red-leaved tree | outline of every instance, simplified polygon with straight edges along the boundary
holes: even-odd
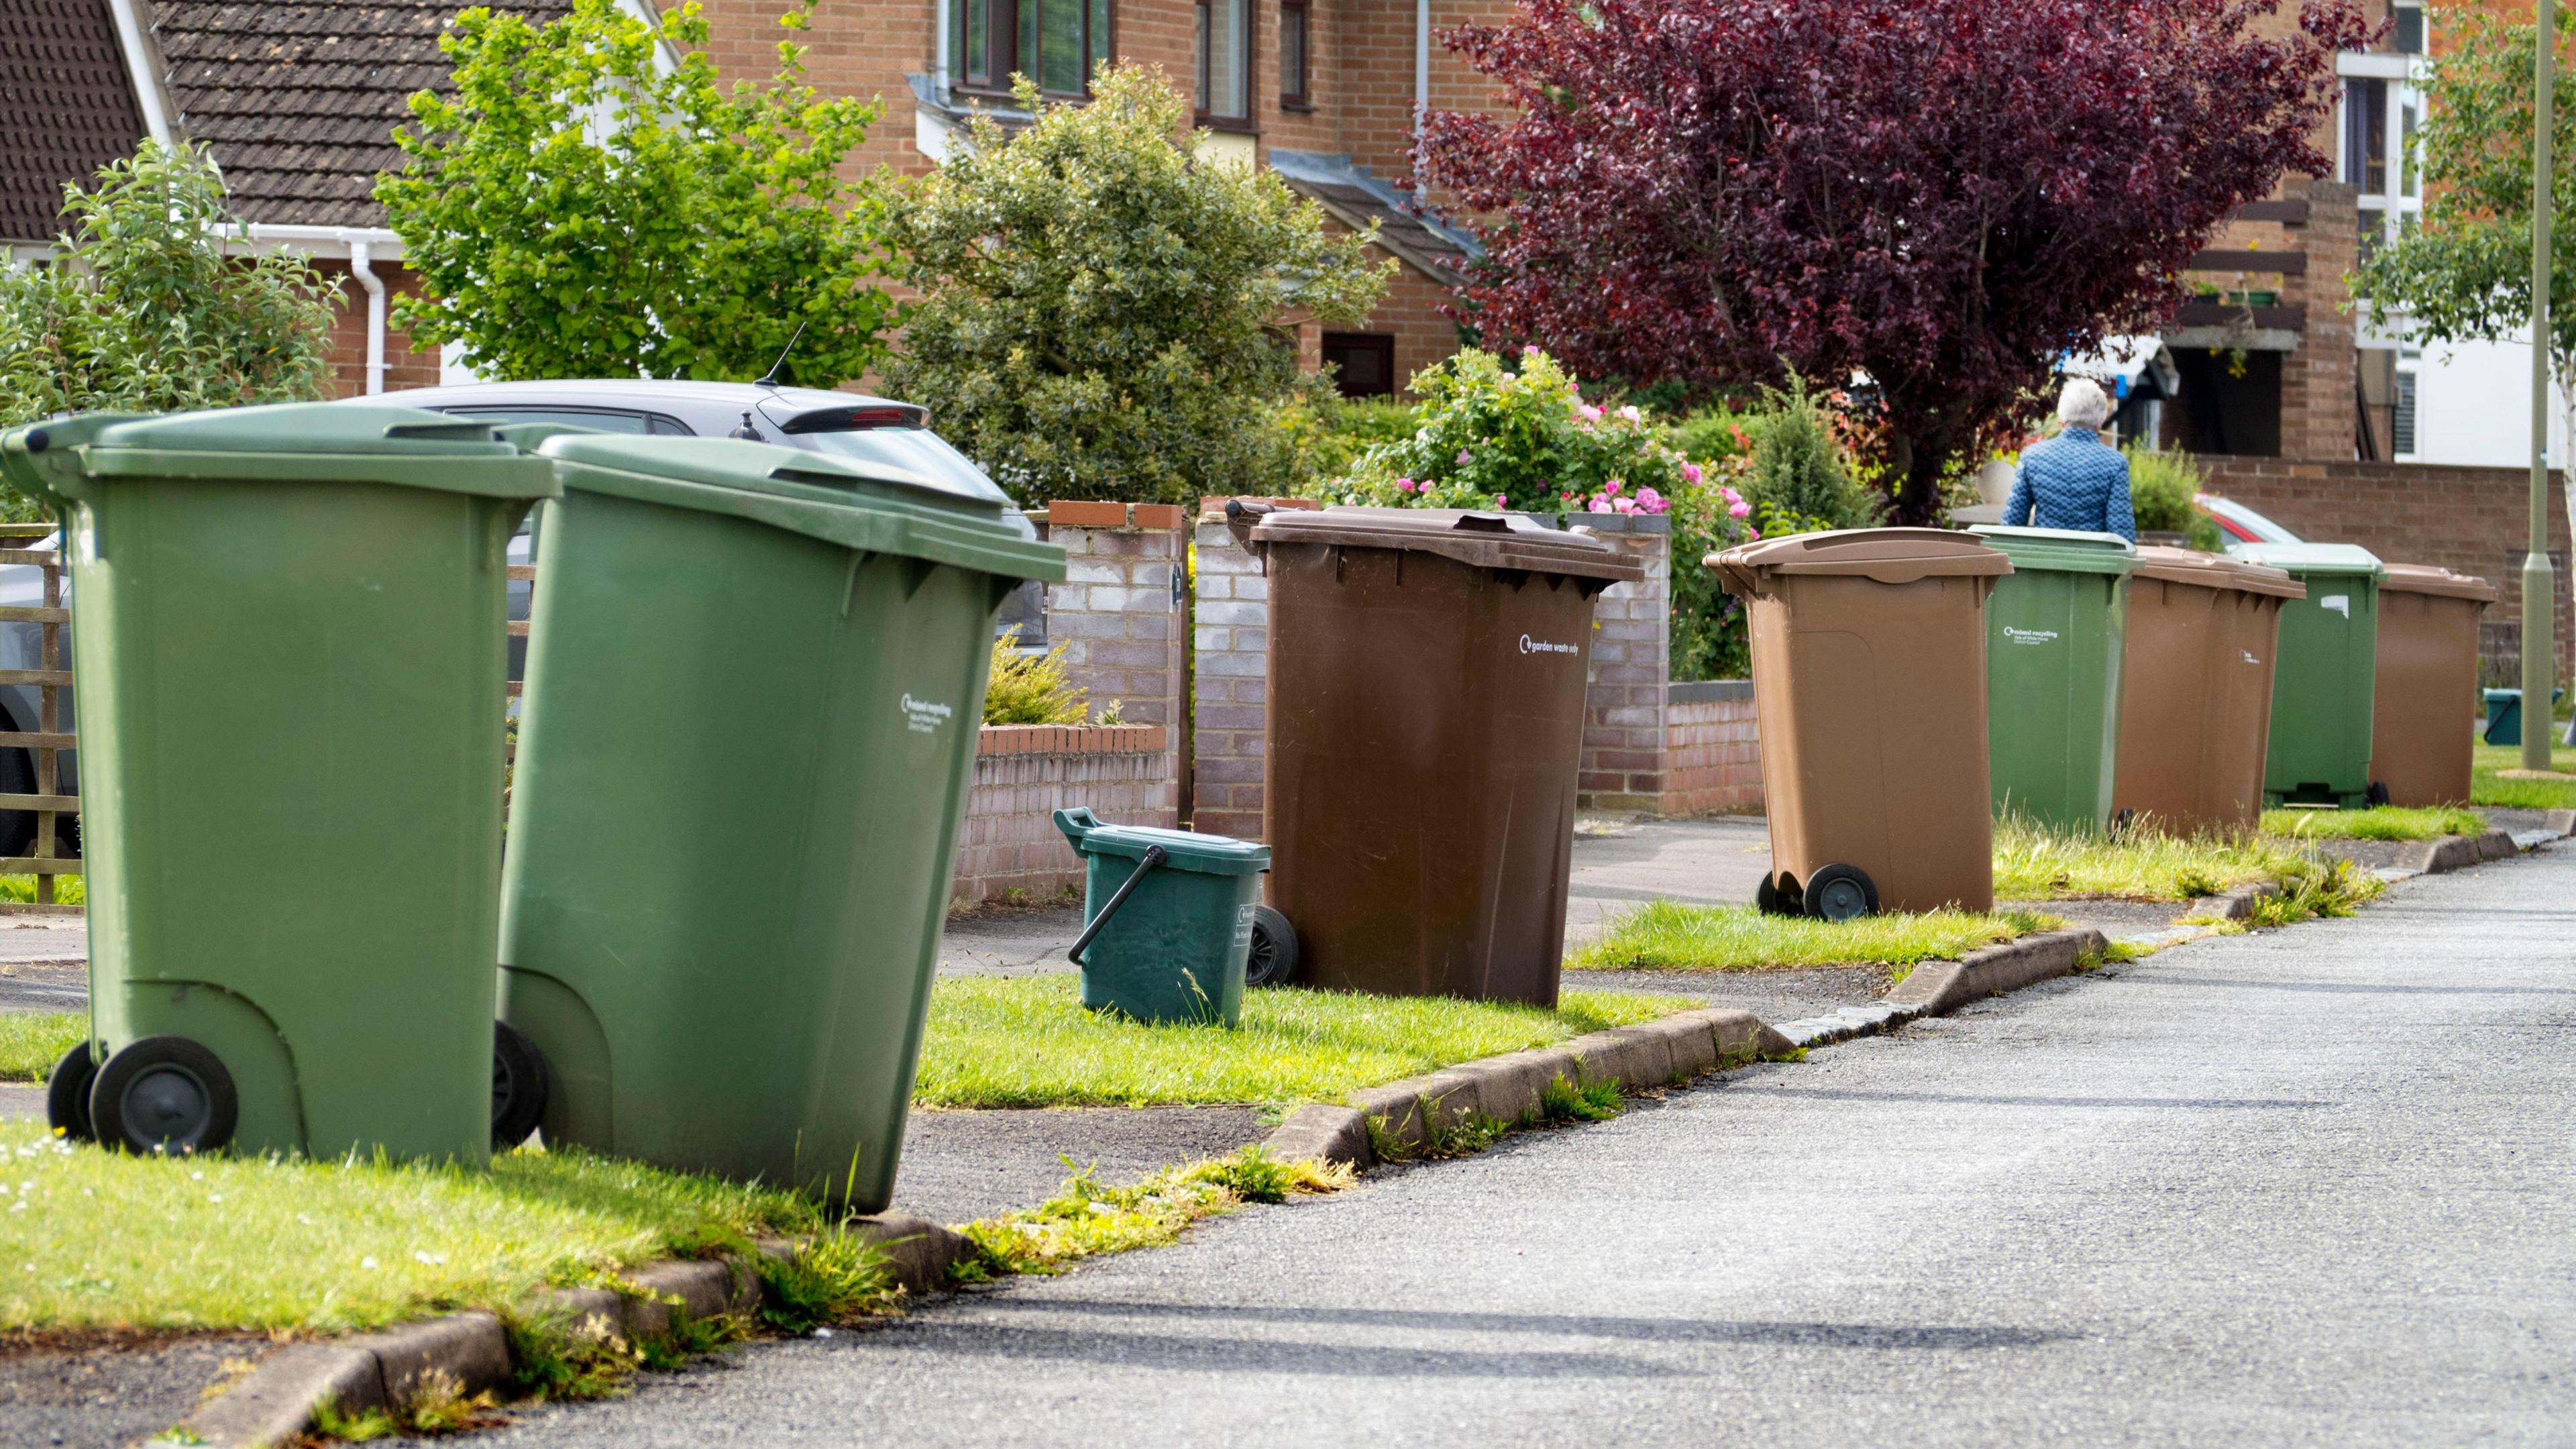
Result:
[[[1459,311],[1494,343],[1537,343],[1586,374],[1719,385],[1779,380],[1785,368],[1836,384],[1857,369],[1877,385],[1897,521],[1932,520],[1943,469],[2048,380],[2055,358],[2119,333],[2154,331],[2184,295],[2177,275],[2232,207],[2267,193],[2284,172],[2327,173],[2314,139],[2332,101],[2334,52],[2368,43],[2368,32],[2349,0],[2308,0],[2295,26],[2260,27],[2272,0],[1526,0],[1506,23],[1449,31],[1446,42],[1497,83],[1517,114],[1432,113],[1416,159],[1422,178],[1453,191],[1488,248]]]

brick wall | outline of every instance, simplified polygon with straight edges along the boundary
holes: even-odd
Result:
[[[2305,181],[2304,193],[2311,206],[2307,224],[2290,232],[2307,258],[2304,275],[2283,279],[2283,302],[2305,305],[2305,332],[2298,349],[2283,360],[2280,449],[2283,458],[2339,461],[2355,458],[2358,421],[2356,386],[2355,319],[2348,310],[2347,274],[2357,265],[2358,212],[2355,188],[2338,182]]]
[[[1760,813],[1765,805],[1757,726],[1750,680],[1672,683],[1667,694],[1665,788],[1660,804],[1661,814]]]
[[[346,259],[312,258],[313,266],[338,288],[339,295],[328,344],[333,395],[354,396],[366,392],[367,292],[357,284]],[[420,291],[417,275],[395,264],[377,260],[370,268],[386,285],[388,321],[384,345],[384,391],[438,385],[440,366],[437,350],[412,351],[408,335],[392,325],[389,315],[395,298]]]
[[[2487,578],[2504,596],[2485,616],[2481,649],[2490,680],[2518,678],[2520,597],[2519,579],[2527,528],[2528,473],[2524,470],[2349,461],[2328,462],[2206,456],[2198,460],[2211,471],[2209,491],[2246,504],[2309,540],[2359,543],[2389,562],[2432,564]],[[2561,651],[2560,678],[2568,678],[2568,661],[2576,658],[2576,638],[2571,636],[2566,493],[2555,478],[2549,491],[2550,545],[2557,586],[2555,638]]]
[[[1106,821],[1121,824],[1171,826],[1167,731],[1159,726],[985,726],[981,733],[951,890],[951,907],[1000,900],[1048,901],[1082,890],[1083,866],[1051,819],[1054,809],[1087,805]]]
[[[1195,523],[1195,587],[1193,620],[1191,826],[1196,831],[1253,840],[1264,839],[1263,815],[1266,757],[1268,593],[1259,562],[1238,543],[1224,522],[1224,498],[1204,499]],[[1260,499],[1284,507],[1317,508],[1313,499]]]
[[[1048,537],[1067,553],[1067,581],[1049,588],[1047,634],[1050,642],[1064,645],[1067,679],[1087,692],[1095,712],[1116,701],[1126,724],[1164,726],[1162,824],[1178,824],[1187,639],[1175,583],[1184,564],[1183,510],[1175,505],[1057,501],[1048,507]]]
[[[1578,809],[1660,812],[1666,787],[1666,724],[1670,590],[1670,519],[1661,516],[1611,514],[1567,520],[1591,526],[1644,565],[1645,577],[1640,582],[1616,584],[1595,599],[1594,629],[1578,785]]]

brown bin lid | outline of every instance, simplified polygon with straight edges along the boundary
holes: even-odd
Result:
[[[1618,582],[1637,582],[1644,577],[1643,564],[1586,529],[1553,530],[1520,515],[1495,512],[1338,506],[1320,511],[1280,511],[1267,514],[1250,531],[1255,544],[1317,544],[1430,553],[1475,567],[1529,571]]]
[[[1758,579],[1763,574],[1859,575],[1881,583],[1900,584],[1937,576],[2000,576],[2014,571],[2010,560],[1971,535],[1942,529],[1893,527],[1790,535],[1741,545],[1707,557],[1704,565],[1720,575],[1729,591],[1744,596],[1758,591]]]
[[[2500,592],[2497,586],[2480,577],[2460,574],[2445,568],[2427,565],[2390,563],[2386,565],[2387,575],[2380,586],[2384,592],[2399,592],[2467,599],[2492,604],[2499,600]]]
[[[2292,599],[2305,599],[2306,586],[2287,572],[2225,555],[2162,545],[2150,545],[2137,548],[2138,565],[2131,577],[2181,583],[2216,589],[2225,588]]]

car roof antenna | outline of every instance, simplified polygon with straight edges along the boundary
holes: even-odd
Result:
[[[809,322],[801,320],[796,332],[766,374],[757,379],[755,385],[774,389],[779,386],[778,375]]]
[[[747,410],[742,413],[742,423],[727,436],[733,439],[759,442],[764,440],[754,424],[751,412]]]

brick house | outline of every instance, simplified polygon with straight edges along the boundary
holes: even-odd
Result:
[[[1457,349],[1459,330],[1438,310],[1473,242],[1414,214],[1397,183],[1405,176],[1418,104],[1461,110],[1486,104],[1487,86],[1437,41],[1444,28],[1506,15],[1504,0],[1084,0],[823,0],[807,36],[810,79],[827,93],[878,97],[885,110],[856,163],[915,175],[934,166],[975,109],[1013,117],[1007,82],[1014,70],[1037,78],[1050,95],[1076,100],[1094,63],[1105,58],[1157,66],[1195,96],[1209,151],[1272,167],[1291,187],[1320,204],[1337,230],[1379,224],[1381,250],[1401,264],[1386,298],[1362,327],[1348,334],[1305,327],[1300,343],[1309,362],[1335,361],[1347,393],[1399,392],[1409,374]],[[774,65],[778,0],[709,0],[710,52],[729,77],[760,78]]]

